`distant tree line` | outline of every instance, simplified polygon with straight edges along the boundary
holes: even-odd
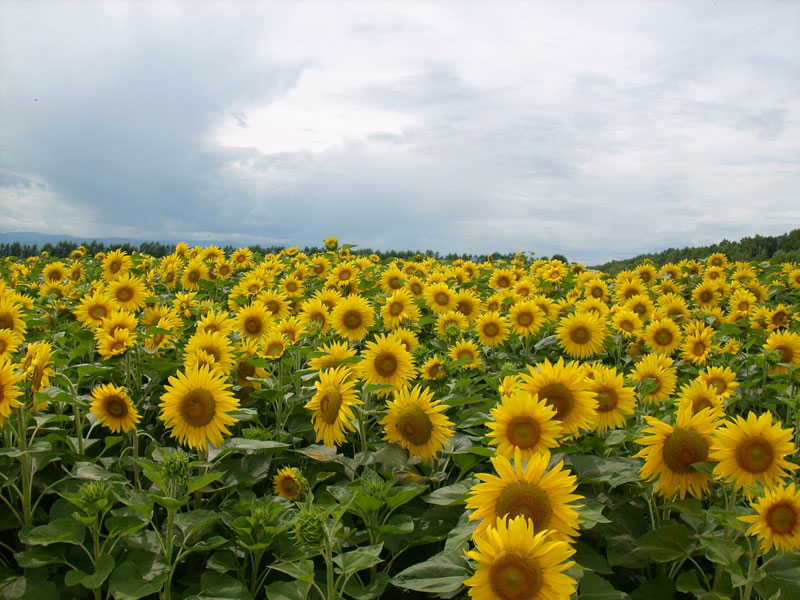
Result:
[[[66,258],[80,246],[77,242],[63,240],[56,243],[45,243],[40,247],[36,244],[0,243],[0,256],[24,258],[40,255],[43,251],[56,258]],[[109,244],[94,240],[82,244],[86,249],[86,254],[92,256],[98,253],[120,249],[130,254],[136,252],[160,258],[171,254],[175,249],[175,245],[159,242],[144,242],[138,245],[129,243]],[[394,258],[414,260],[417,256],[434,258],[438,260],[471,260],[479,262],[485,260],[486,255],[448,253],[443,255],[435,251],[390,250],[386,251],[353,247],[350,253],[359,256],[377,255],[381,260]],[[248,248],[259,255],[276,254],[287,248],[283,246],[269,246],[253,245]],[[515,253],[492,253],[492,260],[511,260]],[[325,251],[324,247],[307,247],[301,250],[308,255]],[[238,248],[228,245],[222,248],[228,255]],[[567,261],[560,254],[553,257]]]
[[[645,260],[649,260],[658,265],[669,263],[676,263],[684,259],[703,259],[712,254],[720,252],[725,254],[730,261],[761,261],[774,260],[778,262],[800,262],[800,229],[796,229],[787,233],[776,236],[766,236],[756,235],[752,237],[745,237],[738,241],[730,241],[726,239],[718,243],[707,246],[672,248],[657,253],[643,254],[628,259],[611,261],[597,266],[598,269],[609,272],[617,272],[622,270],[631,269]]]

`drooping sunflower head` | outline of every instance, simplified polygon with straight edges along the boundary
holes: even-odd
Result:
[[[345,442],[345,431],[354,431],[353,421],[355,417],[350,406],[363,403],[358,397],[358,392],[354,389],[355,383],[349,376],[349,370],[344,367],[325,370],[320,373],[320,378],[316,385],[317,392],[304,407],[313,412],[313,422],[316,434],[316,442],[322,441],[327,446],[339,445]]]
[[[304,479],[301,473],[298,469],[291,467],[284,467],[273,477],[273,483],[274,493],[290,500],[294,500],[298,498],[304,490]]]

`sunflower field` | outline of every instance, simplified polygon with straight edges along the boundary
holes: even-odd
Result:
[[[179,245],[164,259],[116,250],[91,256],[81,247],[68,258],[0,259],[0,502],[0,597],[6,600],[91,598],[125,600],[474,598],[478,600],[665,600],[673,598],[790,600],[800,598],[800,489],[797,484],[800,420],[800,265],[730,262],[724,254],[658,267],[647,262],[615,275],[519,254],[511,261],[392,260],[360,255],[329,237],[324,254],[306,255],[293,247],[272,255]]]

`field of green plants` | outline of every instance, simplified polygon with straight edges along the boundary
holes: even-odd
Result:
[[[88,598],[126,600],[461,598],[516,600],[800,599],[800,490],[797,485],[800,406],[800,264],[730,262],[724,254],[659,267],[647,262],[615,275],[519,254],[510,262],[363,257],[329,237],[326,252],[308,256],[294,248],[263,256],[244,249],[231,252],[180,244],[165,258],[112,250],[91,256],[81,247],[68,257],[0,258],[0,597],[7,600]]]

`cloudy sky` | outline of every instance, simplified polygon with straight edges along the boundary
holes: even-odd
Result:
[[[77,235],[315,245],[329,234],[364,247],[469,252],[523,250],[593,263],[671,247],[707,243],[757,234],[780,234],[800,225],[800,2],[719,2],[336,2],[2,2],[0,15],[0,231],[32,231]]]

